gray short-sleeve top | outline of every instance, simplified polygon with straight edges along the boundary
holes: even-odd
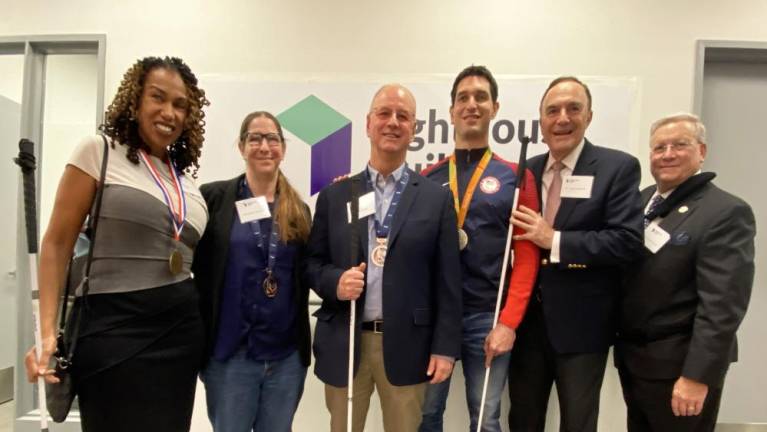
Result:
[[[187,217],[179,242],[175,239],[173,226],[168,206],[159,187],[142,161],[137,165],[126,159],[127,147],[115,142],[114,149],[110,143],[102,204],[95,244],[90,280],[90,294],[130,292],[168,285],[189,278],[193,253],[208,220],[207,206],[191,175],[180,175],[186,201]],[[76,148],[68,163],[94,178],[99,178],[104,146],[100,136],[86,137]],[[171,197],[172,203],[178,204],[178,197],[167,163],[153,156],[149,156]],[[170,272],[169,257],[176,249],[183,255],[183,270],[175,275]]]

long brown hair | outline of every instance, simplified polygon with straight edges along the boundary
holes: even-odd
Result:
[[[305,205],[299,194],[291,185],[282,171],[278,169],[278,176],[276,190],[279,197],[274,219],[277,224],[280,238],[283,242],[293,241],[304,242],[308,241],[311,223],[305,211]],[[281,124],[275,116],[266,111],[256,111],[247,115],[242,122],[238,142],[240,149],[244,146],[249,124],[254,118],[265,117],[271,120],[276,127],[284,150],[286,145]]]

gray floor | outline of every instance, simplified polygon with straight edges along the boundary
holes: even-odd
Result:
[[[0,432],[13,432],[13,416],[15,404],[14,401],[10,401],[0,405]]]

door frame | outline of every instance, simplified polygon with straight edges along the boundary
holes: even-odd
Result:
[[[704,84],[704,72],[706,63],[718,62],[739,63],[754,63],[767,64],[767,42],[744,41],[728,40],[698,40],[696,43],[696,51],[693,102],[693,113],[699,116],[702,115]]]
[[[41,159],[43,138],[43,117],[45,102],[46,59],[48,55],[95,55],[97,63],[97,94],[95,118],[98,125],[102,123],[104,111],[104,97],[106,42],[106,34],[70,34],[66,35],[25,35],[0,37],[0,55],[24,55],[23,85],[21,111],[20,137],[28,139],[37,144],[34,150],[37,161],[36,180],[38,221],[40,216],[40,190],[41,166],[46,162]],[[36,387],[27,383],[23,366],[23,359],[27,347],[33,344],[33,323],[31,319],[31,304],[29,295],[30,269],[25,235],[19,234],[17,238],[16,250],[17,254],[17,337],[17,358],[15,372],[15,419],[14,424],[16,432],[39,431],[39,412],[36,408]],[[67,432],[80,430],[79,413],[72,412],[66,423],[57,426],[54,430]],[[18,206],[17,233],[26,233],[23,206]],[[18,191],[18,203],[23,202],[23,193],[20,180]]]
[[[693,99],[693,113],[702,118],[704,94],[704,76],[706,64],[721,63],[767,64],[767,42],[728,40],[697,40],[696,45],[696,52]],[[716,430],[720,432],[767,432],[767,423],[718,423]]]

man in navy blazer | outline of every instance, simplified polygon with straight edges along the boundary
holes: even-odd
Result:
[[[454,361],[460,354],[462,308],[459,253],[455,213],[449,191],[422,177],[407,167],[405,157],[415,131],[415,100],[410,91],[399,85],[385,85],[375,94],[367,118],[367,132],[371,146],[369,163],[361,173],[326,187],[318,196],[309,246],[309,266],[314,277],[314,289],[322,299],[322,306],[315,314],[317,321],[313,348],[316,359],[315,373],[325,384],[326,403],[331,415],[331,431],[346,431],[347,387],[350,300],[356,300],[356,315],[352,422],[354,431],[363,431],[370,397],[375,387],[381,400],[385,431],[400,432],[416,431],[421,420],[421,407],[427,382],[441,382],[450,375]],[[350,210],[353,192],[359,205],[359,220],[351,224]],[[359,241],[351,246],[352,229],[357,231]]]
[[[615,305],[620,284],[621,267],[639,256],[642,246],[642,221],[639,191],[640,167],[636,158],[622,152],[593,145],[583,137],[592,119],[591,96],[587,86],[575,77],[560,77],[553,81],[543,95],[540,105],[540,121],[543,137],[550,151],[531,159],[528,164],[542,193],[543,215],[523,207],[513,213],[512,223],[526,232],[514,238],[532,241],[541,248],[542,259],[533,296],[519,331],[511,362],[509,378],[510,405],[509,424],[512,431],[543,431],[551,385],[556,382],[561,414],[560,431],[596,431],[601,387],[608,350],[614,339],[616,314]]]
[[[755,219],[751,207],[741,199],[720,189],[711,182],[716,174],[701,171],[707,150],[704,126],[696,116],[683,113],[660,119],[651,126],[650,165],[656,183],[641,192],[645,207],[645,249],[643,259],[627,268],[620,303],[619,334],[615,349],[615,362],[618,367],[628,414],[627,427],[630,432],[652,431],[661,432],[714,431],[725,376],[730,364],[738,359],[736,332],[745,315],[751,292],[755,269],[754,256]]]

